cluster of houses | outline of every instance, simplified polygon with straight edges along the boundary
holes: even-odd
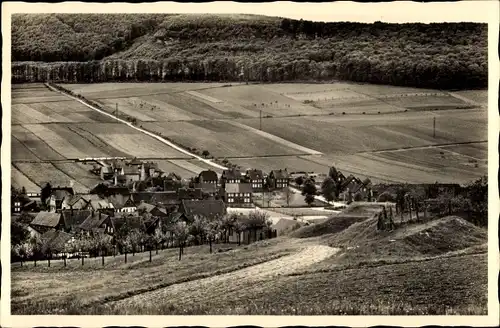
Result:
[[[280,191],[294,183],[297,176],[316,178],[315,176],[302,172],[290,174],[286,169],[273,170],[266,174],[256,168],[243,171],[236,168],[224,170],[220,177],[215,171],[207,170],[201,172],[189,181],[185,181],[173,173],[167,174],[159,169],[155,163],[132,159],[131,161],[119,160],[101,161],[91,171],[100,176],[103,181],[92,188],[88,194],[76,194],[72,187],[52,187],[48,196],[44,198],[44,204],[40,204],[40,194],[32,194],[18,193],[12,197],[12,214],[28,213],[22,217],[31,235],[58,243],[70,241],[75,233],[97,234],[102,233],[115,236],[123,225],[152,233],[166,224],[170,224],[180,221],[191,222],[197,214],[209,218],[226,215],[228,207],[253,207],[253,194],[265,191]],[[339,172],[337,176],[339,197],[345,201],[360,200],[374,200],[373,188],[369,179],[362,180],[351,175],[345,176]],[[230,235],[230,241],[250,239],[252,234],[241,232],[243,236]],[[140,184],[145,184],[148,188],[140,188]]]

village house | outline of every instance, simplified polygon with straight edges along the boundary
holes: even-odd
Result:
[[[110,218],[115,235],[120,233],[125,225],[127,231],[134,230],[145,231],[145,227],[143,218],[135,213],[117,213],[116,215]]]
[[[177,192],[177,196],[179,200],[202,200],[203,198],[203,194],[202,189],[198,188],[179,188]]]
[[[289,186],[289,177],[288,173],[286,169],[283,170],[281,169],[277,170],[272,170],[268,176],[268,183],[271,189],[283,189]]]
[[[228,206],[235,207],[241,206],[244,207],[251,207],[253,202],[252,198],[253,192],[252,187],[250,183],[227,183],[224,189],[220,190],[223,192],[223,199]]]
[[[232,229],[229,233],[229,237],[228,239],[230,243],[237,243],[238,241],[243,244],[249,244],[257,241],[272,238],[276,238],[277,234],[276,230],[269,228],[266,224],[256,225],[250,219],[246,218],[239,218],[238,220],[243,223],[246,228],[243,231],[237,232]]]
[[[78,210],[70,209],[60,211],[62,216],[64,224],[64,230],[67,232],[79,232],[79,227],[94,211],[87,209]]]
[[[221,200],[183,200],[178,211],[186,215],[189,220],[193,220],[195,215],[200,215],[205,217],[209,219],[217,217],[221,217],[227,213],[226,207],[225,203]]]
[[[242,182],[243,177],[240,170],[235,168],[230,168],[232,169],[224,170],[221,177],[221,185],[224,189],[226,183],[236,184]]]
[[[79,225],[79,229],[88,235],[93,235],[97,234],[102,233],[113,235],[115,230],[111,217],[101,212],[93,212]]]
[[[71,187],[54,187],[56,188],[52,188],[51,194],[46,201],[46,204],[49,209],[49,211],[54,212],[61,209],[63,202],[66,197],[71,197],[75,194],[73,188]]]
[[[61,208],[62,210],[69,209],[75,209],[73,210],[83,209],[87,207],[88,205],[88,201],[80,195],[71,195],[64,198],[62,204],[61,203]]]
[[[251,185],[253,192],[259,192],[263,191],[265,182],[265,178],[263,174],[262,170],[252,169],[253,170],[248,170],[246,171],[246,175],[248,182],[252,184]]]
[[[217,185],[218,183],[218,176],[216,172],[211,170],[206,170],[201,172],[200,172],[198,176],[198,182],[202,184],[213,184]]]
[[[197,189],[200,189],[202,192],[203,193],[212,198],[218,196],[219,192],[218,191],[217,185],[218,184],[202,182],[204,183],[199,183],[195,185],[196,190]]]
[[[22,194],[19,194],[11,196],[11,213],[19,213],[23,211],[28,211],[35,210],[37,207],[36,201],[30,199],[27,195]]]
[[[37,213],[34,219],[31,221],[30,226],[34,229],[42,234],[51,229],[63,230],[65,226],[63,218],[61,213],[42,211]]]
[[[111,205],[114,210],[114,212],[122,212],[131,213],[136,211],[137,210],[137,206],[132,199],[131,195],[113,195],[108,197],[108,201]]]
[[[152,216],[157,217],[167,217],[168,215],[167,211],[163,208],[161,208],[157,206],[143,202],[137,206],[137,211],[140,213],[146,213]]]

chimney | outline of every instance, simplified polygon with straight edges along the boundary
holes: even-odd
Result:
[[[115,172],[114,179],[114,185],[117,186],[118,184],[117,176],[117,172]]]

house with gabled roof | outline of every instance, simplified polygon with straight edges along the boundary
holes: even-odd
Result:
[[[195,189],[201,189],[202,193],[206,194],[209,197],[215,197],[219,194],[219,190],[217,186],[217,184],[211,183],[204,182],[195,184]]]
[[[251,184],[253,192],[259,192],[263,191],[264,186],[265,182],[265,178],[263,173],[262,170],[255,169],[251,169],[246,171],[246,175],[247,181]]]
[[[113,178],[115,174],[115,172],[111,166],[102,166],[101,168],[100,166],[99,172],[100,178],[103,180],[108,180]]]
[[[168,214],[166,210],[157,206],[148,203],[142,202],[137,207],[137,211],[140,213],[147,213],[151,215],[151,216],[160,217],[164,217],[168,216]]]
[[[179,188],[177,191],[177,195],[178,199],[183,200],[199,200],[203,199],[203,194],[201,189],[199,188]]]
[[[180,207],[179,212],[184,213],[189,220],[193,220],[195,215],[200,215],[205,217],[209,219],[217,217],[221,217],[227,213],[226,204],[221,200],[183,200]]]
[[[66,210],[61,210],[61,212],[64,224],[64,229],[67,233],[71,231],[75,232],[79,231],[79,226],[91,215],[93,211],[88,209],[80,210],[64,209]]]
[[[61,210],[70,209],[77,210],[86,208],[88,205],[88,201],[81,195],[73,195],[65,197],[61,205]]]
[[[268,178],[268,184],[271,190],[272,189],[283,189],[289,186],[289,175],[287,169],[280,169],[278,170],[273,170],[269,173]]]
[[[107,198],[108,200],[115,212],[125,212],[129,213],[134,212],[137,210],[137,206],[133,200],[132,199],[131,195],[112,195]]]
[[[92,212],[79,226],[80,230],[90,235],[98,233],[105,233],[113,236],[115,229],[111,217],[101,212]]]
[[[72,187],[53,187],[51,193],[51,195],[47,198],[46,203],[46,204],[50,211],[54,212],[61,209],[62,205],[63,202],[66,197],[71,197],[76,194],[75,193]]]
[[[15,195],[11,195],[11,213],[18,213],[36,208],[36,203],[35,201],[30,199],[27,195],[22,194],[19,194]]]
[[[120,233],[120,230],[126,226],[126,230],[129,231],[135,229],[142,231],[145,231],[145,226],[142,217],[136,214],[126,213],[117,213],[115,216],[110,218],[116,233]]]
[[[217,185],[219,180],[217,173],[215,171],[208,169],[210,170],[205,170],[200,172],[198,176],[198,181],[199,183],[208,184],[213,184]]]
[[[220,189],[223,193],[223,199],[228,206],[235,207],[251,207],[253,202],[253,191],[251,183],[227,183],[224,188]]]
[[[236,168],[232,168],[225,170],[222,172],[221,179],[221,186],[224,187],[226,183],[241,183],[243,178],[243,176],[240,170]]]
[[[43,233],[51,229],[62,230],[65,228],[64,221],[61,213],[54,212],[40,211],[31,222],[29,225],[39,232]]]

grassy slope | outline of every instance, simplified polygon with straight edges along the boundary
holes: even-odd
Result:
[[[37,268],[13,266],[13,309],[15,314],[27,314],[36,312],[94,314],[336,314],[482,314],[486,312],[487,269],[487,232],[456,217],[449,217],[433,221],[401,227],[392,232],[378,232],[372,218],[351,225],[342,231],[338,229],[313,238],[292,239],[284,237],[239,248],[234,252],[208,254],[208,246],[187,248],[183,261],[177,261],[177,250],[167,250],[153,256],[153,263],[148,263],[148,254],[138,254],[125,265],[123,257],[107,258],[103,269],[100,265],[100,259],[87,260],[83,269],[75,259],[66,270],[59,261],[47,269],[46,263],[39,263]],[[266,261],[318,244],[340,247],[342,252],[316,264],[293,272],[254,281],[251,279],[237,282],[238,288],[233,288],[230,280],[206,285],[203,298],[185,294],[181,303],[172,303],[167,299],[159,299],[155,302],[121,303],[112,302],[168,286],[172,284],[221,274]],[[343,215],[369,216],[378,206],[355,204],[347,209]],[[74,280],[85,281],[84,285],[75,285]]]

